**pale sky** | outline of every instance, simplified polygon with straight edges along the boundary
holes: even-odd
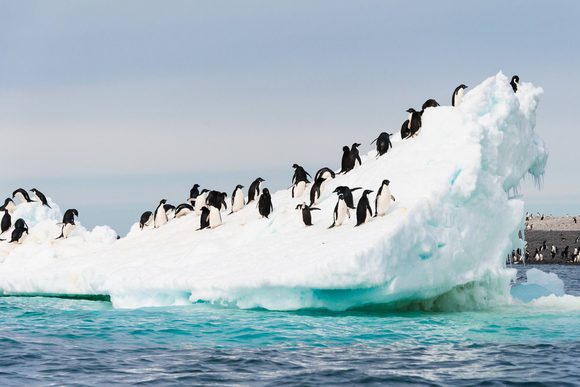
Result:
[[[290,186],[293,162],[303,165],[312,173],[322,166],[339,167],[342,146],[358,140],[366,153],[378,132],[398,130],[409,106],[419,107],[428,97],[449,105],[452,90],[462,82],[472,87],[500,70],[543,87],[545,91],[538,113],[537,130],[551,151],[542,191],[527,183],[522,190],[532,211],[580,214],[580,182],[577,177],[579,135],[575,121],[575,106],[580,100],[580,1],[488,1],[484,2],[348,1],[6,1],[0,0],[0,131],[2,135],[0,194],[8,197],[15,188],[38,188],[64,208],[78,208],[83,225],[110,224],[123,235],[140,214],[164,198],[176,204],[185,200],[193,183],[230,192],[237,183],[247,184],[260,175],[273,190]]]

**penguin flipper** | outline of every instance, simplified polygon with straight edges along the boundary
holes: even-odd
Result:
[[[352,192],[363,188],[361,187],[356,187],[349,190]]]
[[[394,201],[396,201],[395,197],[392,195],[391,194],[391,199]]]
[[[320,208],[312,207],[310,208],[311,212],[313,210],[320,210]]]

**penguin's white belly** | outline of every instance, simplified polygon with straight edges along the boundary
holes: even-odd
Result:
[[[12,202],[8,202],[10,203],[7,203],[6,207],[5,207],[7,211],[11,214],[16,210],[16,205]]]
[[[71,234],[75,227],[75,225],[69,224],[68,223],[64,225],[62,230],[63,238],[68,238]]]
[[[384,216],[387,212],[391,205],[392,200],[391,197],[390,191],[386,190],[386,191],[387,192],[383,191],[377,200],[377,214],[380,216]]]
[[[242,209],[244,205],[244,197],[242,192],[238,192],[234,197],[232,208],[232,212],[236,212]]]
[[[214,228],[219,226],[222,223],[220,211],[216,207],[210,206],[209,222],[210,228]]]
[[[462,101],[464,94],[464,89],[460,89],[457,93],[455,99],[455,106],[459,106],[462,102]]]
[[[305,190],[306,184],[304,181],[301,181],[297,183],[294,188],[294,198],[302,196]]]
[[[164,209],[162,208],[160,208],[157,212],[157,213],[154,220],[156,228],[157,227],[161,226],[167,223],[168,219]]]
[[[194,209],[196,214],[199,215],[201,212],[202,207],[206,206],[205,205],[206,197],[208,195],[204,194],[203,195],[199,195],[195,200],[195,205]]]
[[[26,200],[23,194],[19,192],[17,192],[15,196],[16,199],[19,200],[20,203],[25,203],[26,201]]]
[[[339,206],[337,210],[337,217],[335,222],[335,226],[340,226],[344,221],[348,213],[348,209],[345,202],[343,200],[339,205]]]

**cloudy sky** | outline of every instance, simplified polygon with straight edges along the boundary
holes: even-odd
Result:
[[[578,169],[580,135],[574,113],[580,97],[580,1],[488,1],[484,2],[370,1],[64,1],[0,1],[0,128],[2,148],[0,154],[0,195],[8,196],[16,187],[38,188],[65,208],[78,208],[84,225],[110,224],[123,234],[137,217],[163,197],[176,204],[184,200],[193,182],[231,192],[236,183],[248,184],[257,176],[264,177],[272,190],[289,186],[293,163],[303,164],[311,172],[322,166],[338,167],[343,145],[356,141],[368,144],[381,130],[396,130],[405,118],[407,107],[418,106],[430,96],[448,105],[453,88],[462,82],[472,86],[501,70],[541,86],[546,90],[538,112],[537,129],[551,151],[543,188],[540,192],[527,183],[522,189],[531,210],[558,213],[580,213],[580,185]]]

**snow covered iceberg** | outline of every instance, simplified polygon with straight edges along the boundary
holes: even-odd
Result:
[[[260,219],[254,202],[233,215],[223,214],[224,224],[216,229],[197,231],[200,217],[193,215],[173,220],[161,228],[140,230],[136,224],[126,237],[120,239],[107,227],[90,232],[81,228],[67,240],[54,241],[60,214],[43,209],[22,209],[31,228],[30,237],[21,245],[0,243],[0,289],[5,294],[108,295],[115,307],[134,307],[185,304],[200,301],[221,303],[246,308],[259,307],[278,310],[309,308],[345,309],[375,304],[396,305],[418,304],[422,307],[474,307],[509,298],[509,281],[513,273],[505,267],[505,258],[511,250],[524,245],[517,235],[523,224],[524,206],[522,199],[513,194],[524,177],[529,174],[538,181],[543,174],[548,154],[544,144],[534,132],[536,107],[543,90],[524,82],[515,95],[506,77],[501,72],[468,92],[461,107],[430,108],[425,111],[421,131],[416,138],[394,142],[394,148],[377,160],[374,150],[362,157],[363,165],[327,183],[313,217],[314,227],[305,227],[295,205],[307,200],[308,188],[302,198],[293,198],[286,189],[272,195],[274,211],[269,219]],[[387,215],[355,228],[355,216],[339,227],[328,230],[337,196],[331,192],[339,185],[357,186],[377,190],[382,179],[389,179],[396,202]],[[355,202],[361,191],[355,191]]]

